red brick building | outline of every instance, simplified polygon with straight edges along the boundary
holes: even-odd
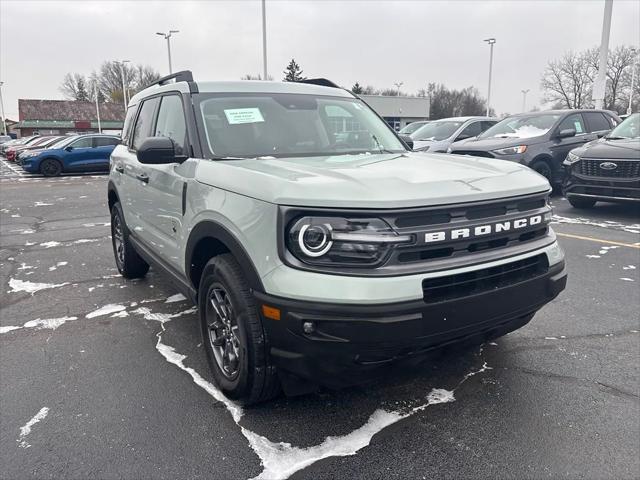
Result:
[[[27,136],[37,133],[43,135],[47,134],[88,133],[98,132],[98,126],[95,102],[56,100],[18,99],[19,122],[13,126],[13,131],[19,132],[19,136]],[[119,103],[101,103],[99,107],[102,132],[118,133],[122,130],[125,113],[123,105]]]

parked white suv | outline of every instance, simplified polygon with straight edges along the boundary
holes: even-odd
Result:
[[[179,289],[197,303],[204,343],[215,381],[226,395],[246,404],[270,399],[282,388],[289,394],[306,392],[320,384],[336,388],[374,376],[380,366],[413,358],[431,349],[460,340],[493,338],[525,325],[542,306],[559,294],[567,282],[563,254],[550,227],[549,184],[543,177],[521,165],[478,158],[411,153],[392,129],[358,97],[324,79],[295,83],[265,82],[194,82],[190,72],[178,72],[133,96],[126,117],[122,143],[112,153],[108,196],[117,269],[127,278],[142,277],[151,264],[168,274]]]

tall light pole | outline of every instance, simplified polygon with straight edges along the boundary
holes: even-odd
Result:
[[[396,96],[400,96],[400,89],[403,84],[403,82],[398,82],[393,84],[396,86],[398,95]]]
[[[496,38],[489,38],[484,40],[484,42],[488,43],[490,46],[489,72],[488,84],[487,103],[486,116],[489,117],[490,115],[491,88],[492,76],[493,49],[496,42]]]
[[[603,109],[606,86],[606,75],[610,33],[612,10],[613,0],[605,0],[605,5],[602,32],[600,49],[599,54],[599,61],[598,74],[595,82],[594,83],[592,97],[595,103],[595,109]]]
[[[521,91],[523,95],[522,108],[522,112],[525,112],[526,110],[526,96],[530,89],[523,89]]]
[[[267,59],[267,48],[266,25],[266,0],[262,0],[262,23],[263,57],[263,80],[268,80]]]
[[[95,78],[94,81],[94,90],[95,100],[96,112],[98,127],[99,133],[102,133],[101,126],[100,114],[99,105],[99,98],[98,91],[97,78]]]
[[[2,119],[3,130],[2,134],[7,135],[6,120],[5,116],[4,109],[2,94],[2,87],[4,84],[4,82],[0,81],[0,107]]]
[[[125,112],[126,112],[128,104],[127,97],[127,92],[125,76],[126,72],[125,71],[125,63],[129,63],[131,61],[127,60],[123,60],[120,62],[121,70],[122,83],[123,93],[123,101]]]
[[[632,102],[634,90],[635,76],[636,66],[638,59],[638,52],[635,48],[631,50],[633,54],[631,67],[632,71],[631,82],[629,96],[629,103],[626,114],[629,115],[632,113]]]
[[[179,31],[177,30],[170,30],[166,33],[160,32],[156,32],[156,34],[162,36],[166,39],[167,43],[168,60],[169,66],[169,74],[173,73],[172,72],[171,48],[170,43],[170,39],[173,33],[179,33]]]

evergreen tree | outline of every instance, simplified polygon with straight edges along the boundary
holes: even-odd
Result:
[[[76,86],[76,100],[81,101],[88,101],[89,99],[89,95],[86,89],[85,80],[83,76],[78,76],[76,80],[77,81]]]
[[[304,77],[302,75],[303,72],[299,65],[292,59],[283,73],[285,74],[283,81],[294,82],[307,79]]]
[[[358,95],[363,93],[363,88],[357,81],[353,86],[351,90],[354,94]]]

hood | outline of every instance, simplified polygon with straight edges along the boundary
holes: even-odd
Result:
[[[605,159],[619,159],[640,160],[640,139],[607,140],[605,137],[596,141],[587,144],[574,150],[574,153],[582,157],[588,158]]]
[[[195,179],[205,184],[275,204],[314,207],[359,208],[400,208],[459,203],[514,196],[546,191],[550,188],[546,178],[519,164],[497,160],[424,153],[407,153],[403,154],[374,154],[218,161],[199,161]]]
[[[452,151],[455,151],[456,149],[468,151],[483,151],[483,152],[520,145],[530,145],[544,141],[544,137],[514,138],[510,137],[506,138],[497,137],[483,138],[474,137],[453,143],[451,146]]]

